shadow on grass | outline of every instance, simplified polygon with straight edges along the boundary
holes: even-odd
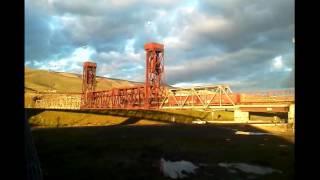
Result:
[[[120,125],[125,125],[134,124],[141,120],[141,118],[129,117],[129,118],[119,124]]]
[[[64,112],[68,112],[85,114],[106,115],[125,117],[128,118],[124,121],[115,125],[107,125],[111,127],[129,125],[134,124],[143,119],[153,120],[154,121],[167,123],[172,124],[191,124],[193,120],[197,119],[197,117],[182,114],[178,114],[173,112],[168,112],[152,110],[136,110],[114,109],[108,110],[96,109],[92,109],[90,110],[51,110],[49,111]],[[29,118],[42,112],[47,111],[43,109],[26,109],[26,113]],[[235,124],[235,126],[240,127],[250,127],[250,124],[242,124],[238,123],[240,124]],[[259,132],[264,132],[271,133],[263,129],[251,126]],[[223,124],[224,127],[232,128],[233,125],[229,124]],[[280,136],[278,137],[288,141],[287,137]],[[59,127],[58,123],[55,127]],[[204,125],[199,125],[202,126]]]
[[[263,120],[271,122],[278,122],[276,121],[288,122],[288,113],[286,112],[251,112],[249,113],[250,119],[250,120],[254,121],[255,120]]]
[[[92,109],[70,110],[48,109],[35,109],[29,108],[24,110],[26,111],[26,114],[28,114],[28,119],[32,116],[36,115],[44,111],[68,112],[79,113],[91,114],[102,115],[107,115],[124,117],[128,117],[134,119],[146,119],[164,122],[186,123],[190,123],[194,120],[200,118],[194,116],[181,114],[170,112],[161,111],[153,110],[137,110],[115,109]]]
[[[229,173],[222,168],[216,165],[220,162],[242,162],[271,167],[283,171],[283,173],[263,176],[263,178],[270,179],[293,179],[294,145],[291,143],[275,136],[269,135],[254,136],[236,135],[234,129],[243,131],[260,132],[264,132],[252,126],[235,125],[229,126],[173,124],[162,126],[151,125],[145,126],[126,126],[119,124],[118,125],[89,127],[38,129],[34,130],[33,133],[38,151],[44,174],[44,179],[148,179],[164,179],[159,172],[158,161],[162,158],[173,161],[182,160],[190,161],[196,164],[203,163],[207,164],[207,167],[201,167],[196,176],[189,179],[212,179],[208,174],[215,174],[215,179],[233,179],[240,178],[235,175]],[[139,120],[135,118],[129,118],[127,123]]]
[[[39,109],[25,108],[25,115],[26,119],[28,119],[32,117],[33,116],[35,116],[47,110],[43,109]]]

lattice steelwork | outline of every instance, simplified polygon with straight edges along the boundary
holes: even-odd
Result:
[[[71,94],[73,93],[65,94],[60,94],[49,93],[45,94],[42,94],[36,98],[34,106],[33,108],[50,109],[80,109],[81,95],[82,94],[75,94],[77,93]]]
[[[96,63],[91,62],[87,61],[89,62],[84,62],[83,66],[82,85],[82,91],[83,95],[81,98],[81,107],[86,107],[87,105],[92,103],[92,94],[95,90],[96,84]]]
[[[146,69],[145,92],[144,107],[148,109],[149,108],[158,108],[160,104],[159,104],[164,95],[165,91],[165,89],[163,80],[164,70],[164,47],[162,44],[154,43],[149,43],[144,46],[146,53]]]
[[[164,67],[164,47],[162,44],[154,43],[148,43],[144,46],[146,53],[146,81],[144,86],[129,87],[123,88],[118,88],[110,90],[100,91],[94,91],[95,71],[96,65],[91,63],[89,64],[84,63],[83,88],[83,95],[81,104],[81,108],[85,109],[96,108],[114,108],[137,109],[158,109],[161,101],[164,95],[164,85],[163,81]],[[90,74],[94,74],[91,77]]]
[[[233,94],[229,86],[225,85],[216,85],[214,86],[205,86],[188,88],[170,89],[166,97],[162,100],[161,108],[166,109],[171,109],[169,108],[178,109],[189,109],[198,108],[202,109],[217,108],[233,108],[234,104],[239,103],[239,97],[237,94]]]
[[[97,108],[110,109],[114,108],[119,109],[117,108],[130,109],[139,109],[143,108],[145,94],[144,90],[145,86],[135,86],[137,87],[125,88],[121,88],[104,91],[98,91],[92,92],[90,93],[90,97],[91,97],[85,106],[82,106],[82,108]]]

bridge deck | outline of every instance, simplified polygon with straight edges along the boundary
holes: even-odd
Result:
[[[211,111],[214,110],[233,110],[237,109],[242,111],[251,112],[288,112],[290,104],[294,104],[294,95],[291,91],[284,93],[280,90],[278,95],[275,93],[259,93],[261,94],[253,93],[249,94],[241,93],[233,93],[228,86],[220,85],[215,86],[201,87],[194,88],[172,89],[168,91],[163,99],[159,101],[159,106],[157,107],[147,108],[143,106],[133,106],[130,104],[125,104],[127,99],[117,95],[113,96],[107,95],[110,101],[99,101],[103,97],[103,94],[97,98],[96,102],[102,103],[103,105],[88,107],[82,105],[82,101],[81,94],[67,94],[43,93],[35,98],[34,108],[53,109],[72,109],[76,110],[83,109],[154,109],[198,109]],[[113,106],[116,99],[119,105],[120,106]],[[111,105],[107,104],[110,102],[112,103]],[[126,98],[126,95],[122,96]],[[129,102],[135,102],[134,100]]]

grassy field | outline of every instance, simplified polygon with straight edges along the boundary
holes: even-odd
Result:
[[[94,112],[86,113],[43,111],[27,111],[30,124],[34,126],[32,132],[40,159],[45,179],[119,179],[169,179],[162,176],[157,165],[161,157],[171,161],[180,160],[190,161],[200,167],[195,175],[188,179],[293,179],[294,169],[294,144],[285,137],[270,135],[254,136],[236,135],[233,130],[254,131],[264,131],[255,127],[247,125],[196,125],[176,123],[170,123],[171,114],[167,112],[154,113],[142,117],[143,112],[139,113],[131,111],[119,111],[117,116],[111,115],[99,114]],[[230,173],[225,169],[216,165],[220,162],[241,162],[270,167],[281,170],[282,174],[257,175],[240,172]],[[182,119],[198,115],[182,112],[175,117]]]

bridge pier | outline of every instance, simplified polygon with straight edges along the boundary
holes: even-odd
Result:
[[[234,112],[234,121],[236,122],[243,123],[247,123],[249,120],[249,112],[245,112],[238,109],[235,109]]]
[[[290,124],[294,124],[295,120],[295,104],[291,104],[289,107],[288,116],[288,123]]]
[[[288,116],[288,124],[293,130],[294,133],[295,123],[295,104],[291,104],[289,107]]]

